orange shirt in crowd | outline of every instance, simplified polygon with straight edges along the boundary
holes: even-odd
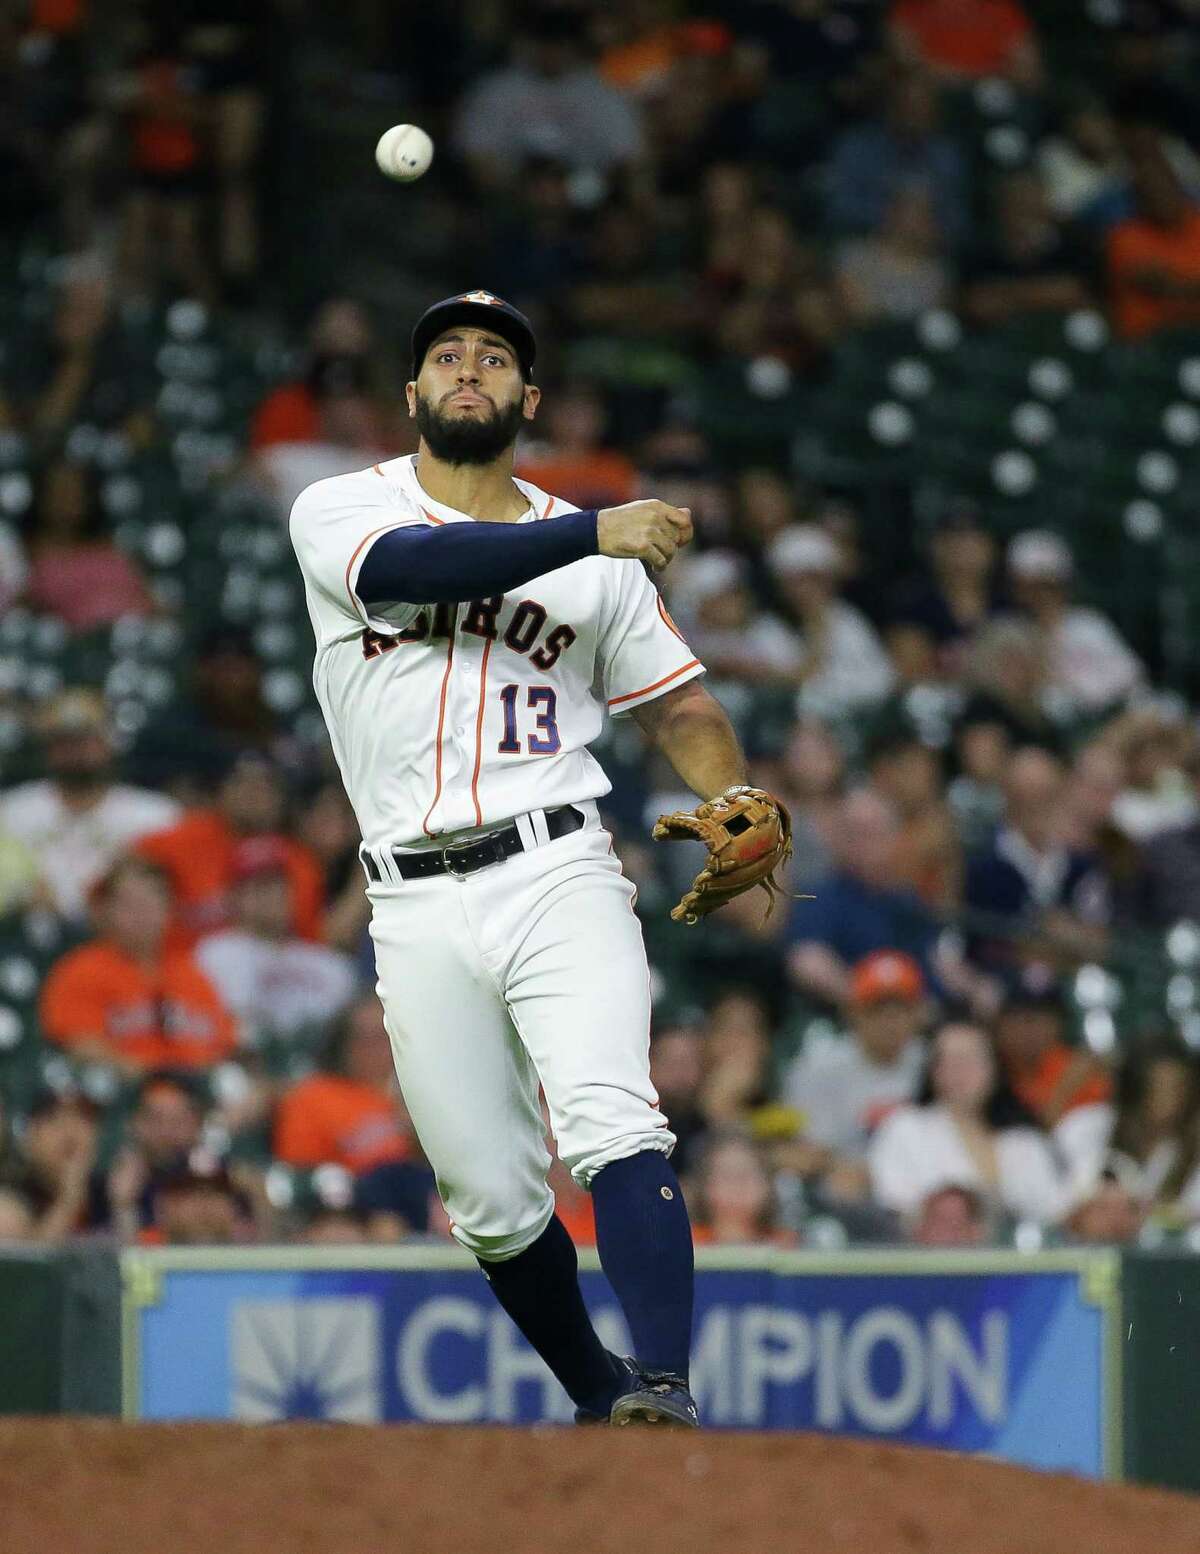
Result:
[[[1050,1047],[1035,1067],[1020,1070],[1010,1069],[1008,1075],[1011,1088],[1021,1102],[1038,1116],[1058,1097],[1060,1086],[1067,1072],[1080,1056],[1078,1051],[1063,1044]],[[1077,1088],[1072,1089],[1066,1104],[1060,1108],[1064,1112],[1080,1106],[1106,1102],[1112,1096],[1112,1082],[1110,1076],[1101,1070],[1088,1071]]]
[[[1022,7],[1013,0],[896,0],[889,17],[892,27],[910,36],[920,57],[930,66],[974,78],[1004,74],[1016,49],[1031,36],[1031,25]]]
[[[637,478],[633,464],[621,454],[608,449],[596,449],[586,454],[552,456],[543,460],[518,462],[516,474],[543,490],[551,491],[582,508],[599,508],[623,504],[633,500],[636,494]]]
[[[132,850],[163,868],[169,876],[175,900],[176,914],[168,941],[172,948],[190,947],[203,935],[228,924],[228,897],[233,875],[233,856],[239,839],[223,816],[215,810],[198,809],[189,811],[173,826],[141,838]],[[320,940],[324,892],[322,868],[312,851],[288,838],[285,842],[286,869],[292,889],[293,929],[300,938]]]
[[[218,994],[188,952],[167,952],[156,969],[147,969],[109,941],[95,940],[69,952],[53,966],[43,986],[39,1014],[44,1035],[50,1040],[68,1048],[81,1042],[99,1041],[117,1057],[132,1059],[148,1068],[206,1068],[228,1057],[236,1047],[235,1023]]]
[[[1174,227],[1163,227],[1137,218],[1121,222],[1112,229],[1107,240],[1108,271],[1113,318],[1117,331],[1124,339],[1137,339],[1164,327],[1200,326],[1200,297],[1192,300],[1154,296],[1132,284],[1134,276],[1143,269],[1158,269],[1172,278],[1200,286],[1200,209],[1195,209]]]
[[[275,1119],[273,1154],[288,1165],[311,1168],[326,1163],[337,1163],[358,1175],[385,1163],[408,1159],[412,1153],[410,1137],[394,1102],[376,1088],[342,1076],[321,1073],[312,1076],[291,1087],[280,1100]]]
[[[282,384],[268,394],[254,415],[250,435],[250,448],[257,451],[280,444],[321,441],[321,428],[316,398],[304,383]]]

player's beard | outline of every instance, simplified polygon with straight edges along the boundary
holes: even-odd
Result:
[[[421,437],[438,460],[453,465],[485,465],[491,463],[514,444],[523,423],[523,395],[506,406],[497,407],[487,416],[447,414],[425,397],[417,394],[415,418]]]

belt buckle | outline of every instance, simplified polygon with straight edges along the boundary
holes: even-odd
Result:
[[[477,844],[477,840],[449,844],[442,849],[441,855],[446,872],[453,878],[460,881],[464,880],[471,871],[458,869],[451,860],[451,853],[462,853],[472,850]]]

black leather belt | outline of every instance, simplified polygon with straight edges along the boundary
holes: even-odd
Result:
[[[392,851],[392,857],[401,879],[410,880],[448,874],[455,878],[462,878],[525,850],[518,827],[512,824],[478,838],[417,852]],[[556,840],[581,829],[585,823],[584,815],[571,805],[545,812],[549,840]],[[360,856],[371,882],[382,883],[382,878],[374,857],[364,848]]]

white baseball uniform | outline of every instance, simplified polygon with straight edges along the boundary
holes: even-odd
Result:
[[[554,1211],[537,1089],[542,1082],[560,1155],[583,1186],[607,1163],[651,1147],[669,1153],[674,1143],[649,1080],[649,976],[632,886],[624,877],[594,805],[611,785],[586,747],[601,730],[605,711],[625,713],[702,673],[640,563],[593,555],[499,595],[458,605],[367,606],[356,593],[357,575],[373,538],[395,527],[476,521],[431,499],[419,484],[412,456],[311,485],[296,501],[290,523],[316,639],[314,686],[365,845],[380,994],[404,1096],[459,1241],[486,1259],[513,1257],[540,1235]],[[525,850],[468,875],[401,880],[392,855],[473,838],[515,821]],[[576,509],[518,479],[531,523]],[[570,804],[585,818],[582,828],[550,841],[545,812]]]

